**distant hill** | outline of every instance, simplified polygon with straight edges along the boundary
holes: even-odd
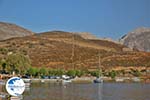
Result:
[[[53,31],[49,32],[46,32],[24,37],[15,38],[3,41],[0,42],[0,56],[1,54],[0,58],[5,56],[10,52],[21,52],[30,57],[32,64],[32,66],[37,67],[42,67],[57,68],[70,69],[74,68],[79,69],[89,69],[94,70],[92,69],[97,69],[99,64],[99,57],[100,55],[101,67],[102,67],[106,69],[119,66],[123,67],[127,67],[134,66],[132,67],[146,66],[146,65],[150,58],[150,54],[140,52],[130,51],[125,51],[122,49],[126,48],[125,46],[108,41],[104,40],[97,40],[85,39],[83,38],[79,35],[68,32],[58,31]]]
[[[75,34],[77,34],[81,36],[82,38],[87,39],[100,39],[98,38],[92,34],[88,32],[75,32]]]
[[[131,32],[130,32],[121,38],[121,41],[122,43],[130,48],[135,49],[142,51],[150,52],[150,28],[139,28],[135,30]]]
[[[150,53],[142,52],[131,50],[125,46],[111,41],[105,40],[86,37],[86,38],[78,34],[70,32],[58,31],[54,31],[46,32],[35,34],[32,32],[20,27],[13,24],[3,23],[1,23],[2,28],[1,26],[0,28],[2,32],[1,33],[0,49],[0,61],[8,55],[13,53],[20,52],[24,54],[25,55],[29,56],[30,59],[33,67],[46,67],[53,68],[74,69],[72,68],[81,69],[91,69],[89,70],[97,69],[99,66],[99,60],[101,64],[101,65],[104,69],[115,68],[117,68],[124,67],[122,68],[135,67],[150,66],[149,60],[150,58]],[[5,33],[6,37],[2,35]],[[10,35],[6,35],[6,33],[9,34]]]
[[[34,33],[26,29],[21,27],[14,24],[2,22],[0,22],[0,40],[4,40],[16,37],[21,37],[31,35],[35,34]]]

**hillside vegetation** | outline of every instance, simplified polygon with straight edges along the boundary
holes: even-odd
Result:
[[[99,68],[100,67],[104,69],[109,69],[119,67],[117,68],[124,67],[126,68],[131,67],[139,68],[142,67],[150,67],[150,63],[149,61],[150,57],[150,53],[134,51],[128,51],[128,48],[120,44],[117,44],[109,41],[103,40],[96,40],[86,39],[82,38],[79,34],[75,34],[67,32],[57,31],[54,31],[50,32],[46,32],[24,37],[12,38],[13,39],[4,40],[0,42],[0,59],[4,59],[11,53],[15,53],[19,52],[25,55],[29,56],[29,57],[31,61],[31,65],[34,67],[42,67],[58,69],[73,69],[94,70]],[[127,50],[124,49],[126,48]]]

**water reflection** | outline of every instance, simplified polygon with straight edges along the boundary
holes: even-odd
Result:
[[[101,97],[102,93],[101,95],[102,88],[102,84],[64,84],[66,85],[60,84],[32,84],[30,89],[28,91],[26,90],[24,94],[24,100],[35,100],[33,99],[38,100],[103,100],[101,99],[102,95]]]
[[[23,95],[23,100],[149,100],[150,98],[150,94],[149,96],[150,90],[150,84],[132,83],[112,83],[94,84],[75,84],[71,83],[67,84],[54,83],[56,84],[44,83],[33,83],[35,84],[31,84],[31,86],[26,88],[26,89]],[[5,89],[2,85],[0,88],[0,91],[5,92]],[[5,99],[0,99],[1,100],[7,100]]]
[[[62,100],[102,100],[101,96],[102,94],[101,95],[102,91],[102,84],[67,84],[66,86],[62,88]]]

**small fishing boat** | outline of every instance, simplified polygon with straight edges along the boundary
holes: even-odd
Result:
[[[101,78],[97,78],[92,81],[95,83],[103,83],[103,79]]]

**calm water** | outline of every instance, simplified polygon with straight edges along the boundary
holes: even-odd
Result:
[[[150,100],[150,84],[134,83],[112,83],[94,84],[64,84],[66,85],[58,84],[39,83],[38,84],[36,83],[37,84],[32,84],[31,87],[26,89],[23,96],[23,100]]]

